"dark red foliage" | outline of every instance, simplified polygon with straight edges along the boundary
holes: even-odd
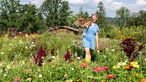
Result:
[[[126,54],[127,58],[128,56],[129,61],[133,61],[136,57],[137,59],[137,57],[139,53],[144,47],[144,44],[146,43],[144,43],[140,45],[139,46],[133,38],[128,38],[126,39],[123,41],[122,41],[120,45],[123,49]],[[138,45],[138,50],[136,50],[136,48]]]
[[[39,51],[38,52],[38,57],[46,57],[46,53],[41,44]]]
[[[53,48],[50,53],[52,55],[54,55],[55,54],[54,49],[55,48]]]
[[[47,56],[45,51],[42,46],[41,44],[39,51],[38,49],[37,56],[35,57],[34,58],[35,65],[36,63],[38,66],[42,66],[43,62],[43,61],[42,57],[46,57]]]
[[[145,46],[144,44],[146,43],[141,44],[143,45],[139,45],[139,49],[137,50],[141,51]]]
[[[66,61],[70,61],[71,57],[70,53],[67,52],[64,56],[64,60]]]
[[[64,54],[64,60],[66,61],[70,61],[71,59],[71,55],[69,50],[68,49],[66,54]]]

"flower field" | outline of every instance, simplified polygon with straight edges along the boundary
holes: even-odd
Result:
[[[64,33],[61,32],[59,33],[44,32],[43,34],[24,34],[11,38],[6,34],[1,37],[0,38],[0,82],[126,82],[146,82],[146,54],[145,50],[146,50],[144,42],[142,41],[144,38],[141,30],[137,30],[140,32],[137,32],[133,29],[126,31],[121,31],[117,29],[115,34],[111,29],[108,35],[112,38],[105,38],[104,32],[101,30],[100,36],[102,36],[99,41],[100,45],[100,49],[92,51],[92,63],[84,63],[84,51],[81,45],[81,36],[72,34]],[[129,35],[131,37],[125,37]],[[126,38],[130,38],[126,40]]]

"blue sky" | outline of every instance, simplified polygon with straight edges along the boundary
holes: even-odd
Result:
[[[74,11],[74,13],[78,13],[81,6],[82,6],[84,11],[86,11],[90,14],[92,14],[96,12],[97,8],[97,4],[101,1],[102,1],[106,10],[106,16],[109,17],[115,17],[116,15],[115,13],[117,9],[122,8],[120,7],[125,7],[129,9],[131,12],[131,13],[136,12],[138,12],[140,10],[146,10],[146,0],[67,0],[65,1],[69,1],[69,5],[72,11]],[[38,7],[45,1],[43,0],[21,0],[19,1],[23,4],[27,3],[31,3],[36,5]]]

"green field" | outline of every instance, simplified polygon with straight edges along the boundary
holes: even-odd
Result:
[[[96,50],[92,52],[92,62],[87,64],[88,63],[84,63],[84,51],[81,45],[82,38],[81,35],[67,34],[69,33],[60,32],[56,33],[46,32],[42,34],[33,34],[29,35],[17,36],[13,38],[8,38],[8,35],[6,34],[0,38],[0,82],[13,82],[11,81],[18,82],[126,82],[146,82],[141,80],[145,80],[146,76],[146,58],[144,50],[145,48],[139,52],[139,54],[131,63],[128,59],[126,55],[120,46],[122,39],[116,38],[110,39],[112,38],[107,38],[101,37],[99,40],[100,45],[100,49]],[[140,45],[142,42],[138,41],[136,42]],[[100,36],[104,36],[101,33]],[[136,47],[135,52],[137,49]]]

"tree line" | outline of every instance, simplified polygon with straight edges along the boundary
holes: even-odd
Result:
[[[20,4],[20,0],[1,0],[0,3],[0,30],[6,31],[10,28],[11,28],[15,27],[17,31],[19,31],[31,33],[38,32],[42,32],[52,27],[56,28],[57,26],[70,25],[77,20],[77,18],[81,16],[85,18],[89,18],[89,16],[88,12],[84,12],[82,7],[81,6],[80,11],[78,14],[74,15],[72,13],[74,12],[70,9],[68,1],[58,0],[45,0],[42,5],[38,8],[34,5],[30,3],[28,4]],[[137,13],[130,14],[130,10],[124,7],[122,7],[116,11],[117,16],[116,19],[116,25],[121,26],[119,27],[126,26],[132,26],[132,25],[136,26],[143,25],[145,28],[146,26],[145,22],[146,20],[146,11],[142,10]],[[101,1],[97,5],[97,10],[96,14],[97,14],[99,18],[98,23],[100,27],[106,28],[107,24],[105,20],[106,20],[106,15],[104,5]]]

